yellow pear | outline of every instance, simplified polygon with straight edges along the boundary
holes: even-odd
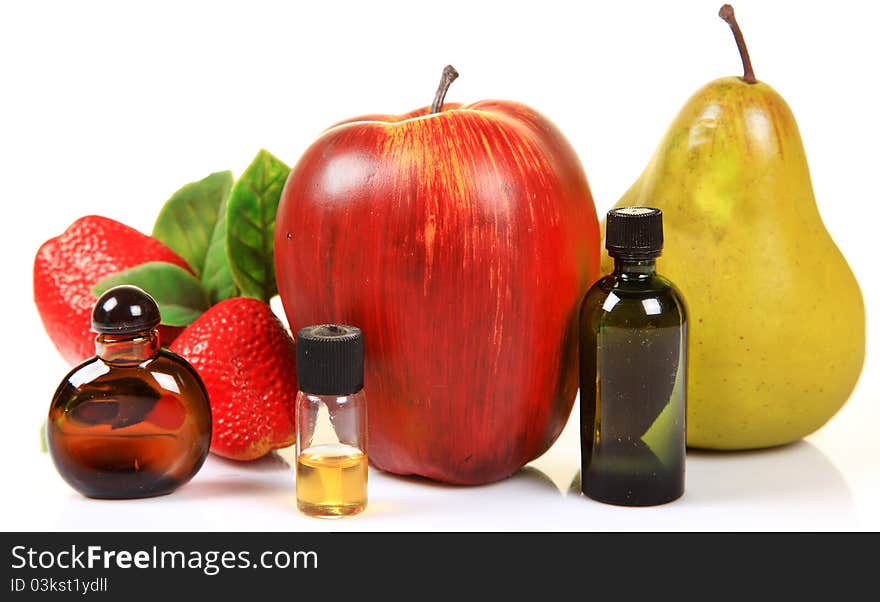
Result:
[[[803,145],[793,114],[784,99],[767,84],[756,81],[742,36],[729,4],[719,13],[732,28],[746,69],[744,76],[717,79],[696,92],[678,114],[642,175],[614,207],[637,205],[656,206],[664,211],[665,247],[657,269],[680,287],[689,309],[688,443],[691,447],[726,450],[768,447],[796,441],[824,425],[846,401],[855,386],[865,358],[865,309],[858,284],[844,257],[825,228],[817,208]],[[605,274],[612,270],[605,257]]]

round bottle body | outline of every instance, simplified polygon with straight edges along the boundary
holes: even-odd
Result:
[[[165,349],[158,349],[158,338],[149,356],[141,362],[126,361],[126,353],[144,345],[142,338],[130,337],[107,345],[101,357],[93,357],[70,372],[56,391],[49,413],[47,425],[47,442],[51,456],[59,472],[71,487],[88,497],[111,499],[150,497],[170,493],[193,477],[203,464],[209,451],[212,431],[211,412],[205,388],[195,371],[183,358]]]

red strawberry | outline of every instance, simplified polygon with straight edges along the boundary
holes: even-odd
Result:
[[[73,364],[93,355],[95,334],[91,332],[91,314],[96,298],[91,291],[93,286],[106,277],[149,261],[166,261],[190,269],[184,260],[159,241],[119,222],[100,216],[87,216],[77,220],[62,234],[45,242],[38,251],[34,263],[34,299],[45,329],[65,360]],[[159,327],[162,344],[167,345],[181,332],[181,328]]]
[[[265,302],[248,298],[234,298],[223,301],[212,307],[184,330],[170,348],[192,364],[204,382],[209,396],[213,419],[212,452],[234,460],[252,460],[264,455],[273,449],[287,447],[295,442],[295,402],[297,390],[295,363],[295,343],[285,328]]]

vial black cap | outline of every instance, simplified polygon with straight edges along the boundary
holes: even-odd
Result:
[[[297,377],[300,391],[321,395],[350,395],[363,389],[364,373],[364,347],[362,330],[353,326],[330,324],[307,326],[299,330],[296,341]]]
[[[662,213],[659,209],[647,207],[626,207],[609,211],[606,218],[606,248],[611,256],[656,257],[660,255],[663,247],[663,232]]]
[[[161,318],[157,303],[148,293],[138,287],[130,285],[119,285],[108,290],[97,300],[92,313],[92,331],[101,334],[131,334],[154,329],[160,324]]]

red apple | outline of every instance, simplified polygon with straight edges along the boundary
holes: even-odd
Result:
[[[291,172],[279,205],[275,234],[275,264],[279,291],[293,332],[307,324],[333,322],[356,324],[365,332],[370,457],[375,466],[397,474],[415,474],[450,483],[481,484],[505,478],[548,449],[566,423],[577,391],[577,308],[589,284],[597,277],[599,258],[598,222],[588,183],[576,153],[556,127],[533,109],[511,101],[483,101],[468,105],[443,104],[446,90],[457,74],[448,66],[433,105],[402,116],[372,116],[348,120],[329,129],[307,150]]]

